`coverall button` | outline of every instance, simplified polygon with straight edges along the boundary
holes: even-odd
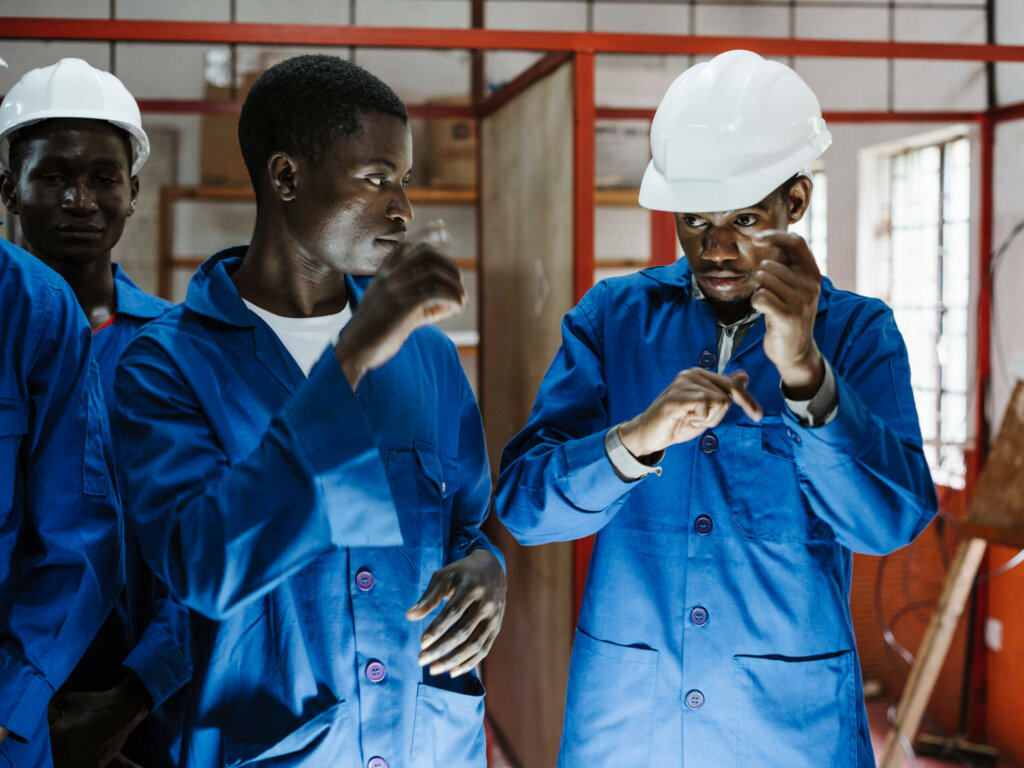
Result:
[[[446,492],[446,484],[443,480],[441,484],[441,492],[444,493]]]
[[[711,518],[708,515],[702,514],[695,519],[694,524],[694,528],[699,535],[706,535],[710,533],[713,527],[713,523]]]
[[[706,454],[710,454],[717,451],[719,444],[717,436],[710,432],[706,432],[701,438],[700,443],[701,450]]]
[[[367,665],[365,669],[366,676],[371,682],[378,683],[382,681],[386,675],[386,668],[383,663],[377,660],[371,660]]]
[[[372,573],[369,569],[363,568],[356,572],[355,582],[357,586],[361,591],[366,592],[372,589],[375,583],[375,579]]]
[[[704,702],[704,696],[700,690],[691,690],[686,695],[685,700],[688,707],[695,710],[703,706]]]
[[[383,757],[375,756],[368,761],[367,768],[389,768],[387,761]]]
[[[709,351],[703,351],[698,358],[698,365],[704,369],[710,369],[714,367],[717,361],[717,358],[715,354]]]
[[[695,606],[690,613],[690,621],[696,626],[702,626],[707,623],[709,616],[707,609],[702,606]]]

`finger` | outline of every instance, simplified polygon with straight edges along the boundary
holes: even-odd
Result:
[[[761,421],[763,414],[763,409],[753,395],[747,388],[749,377],[745,372],[735,372],[731,377],[733,384],[731,391],[731,395],[732,401],[739,405],[750,418],[757,422]]]
[[[446,569],[440,569],[434,573],[428,586],[418,601],[406,611],[406,618],[410,621],[418,621],[430,614],[442,601],[451,597],[454,591],[454,577],[451,571]]]
[[[764,270],[759,270],[756,274],[756,282],[758,286],[758,290],[768,290],[785,300],[787,303],[799,297],[800,293],[798,288],[793,286],[771,272]],[[782,269],[788,269],[783,266]]]
[[[457,646],[444,656],[431,664],[429,671],[433,675],[438,675],[466,665],[469,661],[476,657],[489,630],[489,625],[486,621],[475,626],[472,632]]]
[[[768,288],[762,287],[755,291],[750,301],[751,307],[765,315],[767,319],[775,319],[789,315],[787,302],[781,297]]]
[[[755,246],[766,248],[777,248],[777,260],[784,264],[789,264],[815,274],[820,274],[813,256],[805,240],[795,233],[781,230],[769,230],[759,233],[753,237]]]
[[[470,671],[483,661],[489,653],[499,633],[499,627],[493,626],[487,634],[481,639],[480,646],[473,656],[466,662],[458,666],[451,669],[450,673],[452,677],[457,677]]]
[[[474,587],[456,592],[445,607],[425,630],[421,639],[421,649],[427,649],[437,641],[470,607],[484,596],[484,590],[480,587]]]
[[[804,282],[801,278],[803,277],[801,273],[796,272],[789,267],[777,261],[767,259],[760,262],[757,270],[754,274],[754,278],[756,283],[760,284],[765,274],[772,275],[777,280],[795,290],[800,290]]]
[[[462,613],[458,620],[451,624],[432,644],[424,647],[418,658],[419,665],[424,666],[448,655],[468,641],[480,623],[486,619],[488,614],[477,603]]]

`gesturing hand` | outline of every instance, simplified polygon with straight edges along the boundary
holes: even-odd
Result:
[[[451,259],[437,251],[429,242],[420,241],[406,243],[397,248],[385,261],[375,276],[335,346],[335,354],[354,391],[365,372],[382,366],[395,355],[412,332],[421,326],[436,322],[461,312],[465,306],[466,296],[459,269]]]
[[[637,458],[656,453],[672,445],[688,441],[720,423],[732,402],[736,402],[753,419],[759,421],[762,414],[761,407],[746,387],[749,378],[745,372],[739,372],[726,376],[698,368],[694,368],[679,373],[671,383],[644,412],[619,426],[619,436],[624,446]]]
[[[762,260],[753,276],[755,289],[750,306],[764,314],[766,325],[764,344],[765,354],[778,368],[787,397],[799,400],[810,400],[821,386],[824,375],[824,362],[813,336],[814,325],[820,293],[821,275],[813,256],[804,239],[798,235],[781,231],[766,231],[755,236],[755,245],[772,249],[774,258]]]
[[[444,601],[449,601],[422,634],[419,666],[430,664],[430,674],[437,675],[449,671],[454,678],[470,670],[487,655],[500,629],[505,608],[506,592],[506,575],[498,559],[488,550],[476,549],[463,558],[435,572],[424,594],[406,613],[407,620],[417,621],[425,617]]]

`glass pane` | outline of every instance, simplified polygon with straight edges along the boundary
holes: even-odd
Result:
[[[921,389],[914,387],[914,396],[923,438],[925,442],[937,440],[937,398],[934,390],[928,389]]]
[[[940,437],[942,442],[957,443],[965,443],[967,434],[967,402],[966,395],[947,393],[941,397],[941,432]]]

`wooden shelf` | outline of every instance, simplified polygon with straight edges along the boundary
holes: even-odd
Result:
[[[595,205],[606,207],[622,207],[639,208],[638,197],[639,189],[601,189],[599,188],[595,190]]]

